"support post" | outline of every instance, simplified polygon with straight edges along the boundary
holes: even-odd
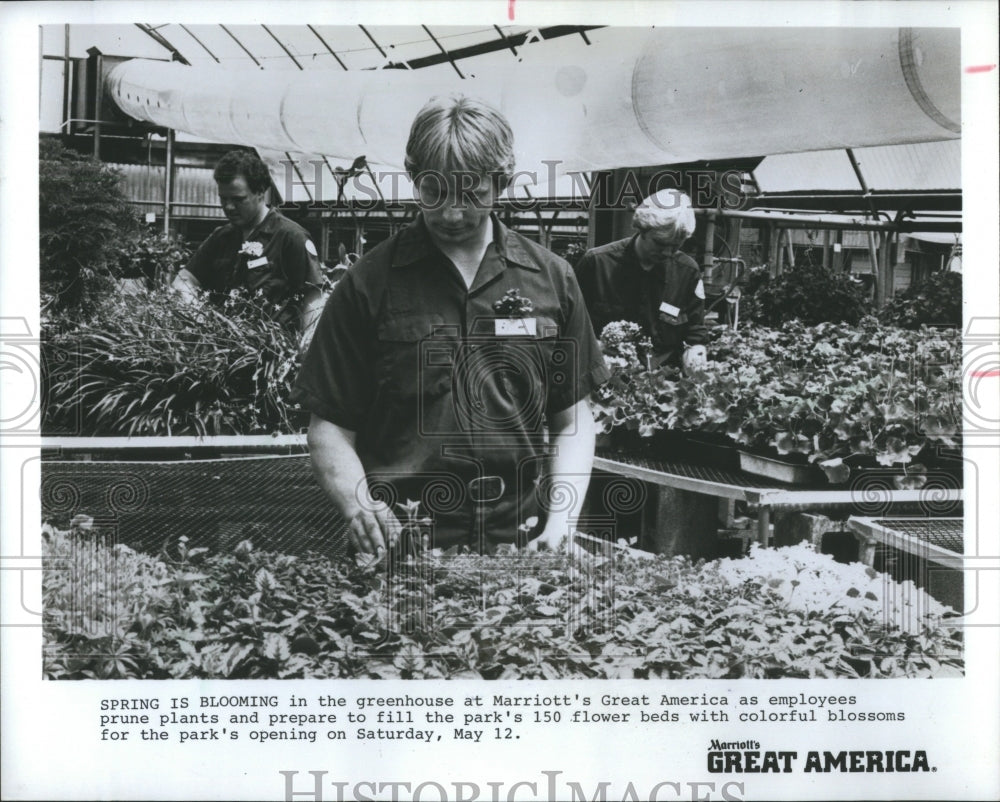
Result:
[[[870,231],[867,233],[869,248],[869,256],[871,263],[871,268],[875,278],[876,302],[876,307],[881,308],[885,301],[885,290],[884,283],[880,274],[877,247],[875,233]]]
[[[103,73],[103,57],[99,52],[94,56],[95,64],[94,108],[95,108],[93,128],[93,158],[100,160],[100,140],[103,97],[103,86],[101,82],[101,77]]]
[[[894,235],[891,231],[883,235],[881,247],[881,252],[879,260],[880,264],[880,270],[884,284],[883,303],[891,299],[894,295],[894,264],[892,258],[893,249],[892,244]]]
[[[766,505],[761,505],[758,510],[758,541],[761,546],[765,548],[769,546],[770,540],[770,507]]]
[[[646,506],[643,524],[643,544],[646,549],[665,556],[688,555],[694,560],[702,558],[710,559],[718,556],[718,498],[664,486],[653,486]]]
[[[63,82],[63,126],[67,125],[72,116],[71,85],[70,32],[70,28],[69,24],[64,24],[64,46],[63,67],[64,71]],[[66,133],[68,134],[73,133],[67,128]]]
[[[165,234],[170,234],[173,196],[174,174],[174,151],[175,133],[173,129],[168,129],[166,135],[166,148],[164,194],[163,229]]]

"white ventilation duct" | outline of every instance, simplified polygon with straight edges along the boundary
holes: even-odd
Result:
[[[142,60],[123,62],[109,74],[107,89],[120,107],[132,117],[220,142],[348,159],[364,154],[372,164],[401,166],[410,120],[430,96],[454,91],[481,97],[503,109],[515,131],[519,169],[547,172],[546,161],[556,161],[560,172],[957,138],[960,134],[959,30],[955,29],[821,28],[654,29],[640,38],[633,29],[609,29],[578,64],[514,64],[502,69],[492,65],[490,75],[466,79],[406,70],[267,72],[256,70],[237,71]]]

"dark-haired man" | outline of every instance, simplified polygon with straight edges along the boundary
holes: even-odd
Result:
[[[191,297],[205,290],[212,301],[221,302],[232,289],[243,288],[266,303],[277,320],[307,344],[322,308],[322,275],[317,251],[306,230],[267,205],[265,198],[272,181],[267,167],[253,152],[232,150],[223,157],[213,171],[221,205],[229,222],[215,230],[198,249],[186,267],[180,271],[173,284],[174,288]]]

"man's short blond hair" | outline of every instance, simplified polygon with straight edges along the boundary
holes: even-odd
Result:
[[[664,189],[648,197],[636,208],[632,222],[633,228],[640,232],[651,230],[663,231],[672,234],[675,240],[681,242],[689,238],[695,231],[696,221],[689,197],[681,191],[674,189]]]
[[[411,126],[404,163],[407,171],[414,180],[421,173],[432,171],[443,173],[469,173],[492,177],[499,192],[509,184],[514,172],[513,132],[507,120],[498,110],[478,99],[461,95],[434,97],[419,111]]]

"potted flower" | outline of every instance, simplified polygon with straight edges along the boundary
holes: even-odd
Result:
[[[909,332],[881,326],[870,317],[857,328],[827,323],[797,331],[795,342],[770,334],[757,334],[752,358],[743,353],[742,360],[751,362],[760,383],[730,429],[730,435],[749,450],[744,466],[759,470],[761,456],[785,457],[803,466],[818,465],[831,483],[843,483],[860,467],[895,467],[903,473],[900,485],[919,486],[923,471],[914,458],[934,445],[956,445],[960,407],[959,342],[955,333],[933,331]],[[790,470],[782,477],[786,482],[811,478],[809,469]],[[762,360],[755,354],[760,349],[769,358]]]
[[[637,325],[626,320],[607,324],[601,335],[601,346],[612,377],[595,393],[595,417],[608,444],[621,448],[654,447],[662,457],[691,461],[719,461],[731,459],[734,455],[725,433],[731,405],[728,400],[719,401],[718,393],[707,389],[716,378],[713,364],[689,375],[672,366],[653,366],[652,361],[652,344]],[[726,376],[718,376],[718,383],[735,391],[738,385]],[[697,443],[692,443],[692,437],[701,437]]]

